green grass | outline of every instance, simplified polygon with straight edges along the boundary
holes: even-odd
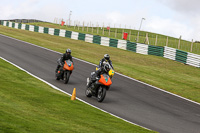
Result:
[[[29,75],[23,71],[19,69],[0,59],[0,75],[2,75],[0,79],[0,133],[24,133],[35,132],[48,133],[52,132],[67,133],[86,133],[91,132],[100,133],[104,132],[107,133],[111,132],[122,133],[153,133],[153,132],[134,125],[126,122],[94,108],[77,100],[71,101],[69,96],[54,89],[44,83]]]
[[[131,36],[126,39],[130,40],[132,42],[136,42],[137,37],[138,33],[138,30],[134,30],[117,28],[111,28],[110,31],[110,35],[109,32],[105,27],[101,29],[102,28],[93,27],[95,28],[89,27],[78,27],[70,26],[72,27],[66,26],[60,26],[59,24],[47,23],[41,22],[37,22],[39,23],[27,23],[30,25],[34,25],[46,27],[69,30],[78,32],[83,33],[98,35],[107,37],[112,38],[118,39],[122,39],[122,34],[123,32],[127,32]],[[172,47],[178,49],[179,38],[169,37],[169,36],[153,33],[152,32],[140,31],[139,35],[139,43],[148,43],[146,42],[145,41],[146,37],[146,33],[148,33],[149,43],[151,45],[162,46],[166,46],[167,39],[168,36],[168,44],[167,46]],[[200,43],[194,43],[191,51],[191,44],[193,44],[189,41],[183,40],[181,40],[179,49],[187,52],[191,52],[197,54],[200,54]],[[157,37],[157,45],[156,42],[156,35]],[[104,29],[104,33],[103,31]],[[115,33],[116,31],[116,35]]]
[[[170,92],[184,97],[195,101],[200,103],[200,69],[174,61],[161,57],[154,56],[148,55],[143,55],[132,52],[111,47],[107,47],[95,44],[87,43],[83,41],[66,38],[44,34],[27,31],[0,26],[0,33],[6,35],[35,44],[41,46],[60,52],[64,53],[67,48],[72,49],[72,54],[73,56],[90,62],[98,65],[100,59],[102,58],[105,53],[110,54],[115,70],[123,74],[134,78],[165,90]]]

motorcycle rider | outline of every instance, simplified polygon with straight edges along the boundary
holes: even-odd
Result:
[[[58,66],[57,64],[56,73],[60,67],[64,64],[65,60],[69,60],[73,62],[71,54],[71,49],[68,48],[66,51],[67,52],[63,54],[62,57],[57,60]]]
[[[95,72],[92,72],[91,75],[91,79],[88,84],[88,89],[91,85],[91,84],[95,82],[95,81],[100,79],[100,75],[106,73],[107,75],[110,70],[110,66],[107,64],[106,63],[103,67],[99,67],[101,68],[99,69]]]
[[[98,66],[96,67],[98,68],[102,68],[104,65],[105,64],[108,62],[114,71],[114,69],[112,63],[111,59],[110,61],[110,56],[107,54],[105,54],[103,59],[101,59]]]

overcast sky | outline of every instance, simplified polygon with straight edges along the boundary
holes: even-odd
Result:
[[[141,30],[162,34],[179,38],[181,34],[183,39],[191,41],[192,39],[200,41],[200,0],[97,0],[99,1],[93,0],[4,0],[0,2],[0,19],[37,19],[45,21],[53,22],[55,18],[63,18],[64,20],[69,19],[69,14],[71,10],[72,12],[71,19],[73,24],[75,20],[87,23],[91,22],[96,25],[97,21],[101,25],[104,23],[105,26],[109,25],[112,27],[119,27],[119,26],[138,30],[141,22],[141,18],[146,18],[142,22]]]

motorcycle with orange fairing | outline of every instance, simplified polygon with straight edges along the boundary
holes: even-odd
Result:
[[[105,73],[100,75],[100,78],[96,78],[98,79],[90,85],[90,88],[88,85],[91,79],[92,75],[94,75],[94,71],[92,74],[91,72],[91,77],[89,78],[87,78],[87,85],[85,93],[87,97],[92,97],[92,96],[96,97],[98,102],[102,102],[104,99],[106,95],[106,92],[109,88],[112,83],[111,79],[109,75]]]
[[[60,79],[64,80],[64,83],[67,84],[69,80],[71,74],[74,68],[73,62],[69,60],[66,60],[62,66],[57,70],[59,71],[56,71],[56,80],[60,80]]]

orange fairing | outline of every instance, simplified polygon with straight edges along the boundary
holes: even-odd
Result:
[[[74,68],[73,63],[69,63],[67,64],[66,60],[65,63],[63,67],[64,70],[67,70],[72,71]]]
[[[107,83],[106,80],[102,74],[101,77],[99,81],[101,83],[104,85],[109,86],[113,83],[112,82],[109,76],[108,80],[107,78]]]

